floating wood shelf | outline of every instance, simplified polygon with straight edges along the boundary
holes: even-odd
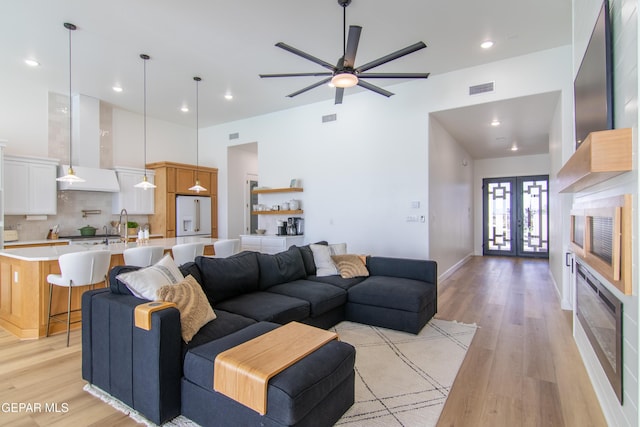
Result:
[[[271,210],[267,211],[252,211],[252,215],[294,215],[303,214],[304,210]]]
[[[557,174],[561,193],[569,193],[578,192],[628,171],[632,170],[632,132],[630,128],[624,128],[604,131],[592,132],[588,136]]]
[[[264,188],[260,189],[260,188],[252,190],[253,195],[254,194],[261,194],[280,193],[301,192],[303,192],[303,188],[295,187],[288,187],[284,188]]]

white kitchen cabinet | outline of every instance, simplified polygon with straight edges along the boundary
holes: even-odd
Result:
[[[241,235],[241,250],[255,251],[269,254],[273,254],[285,251],[293,245],[301,246],[304,245],[304,235],[294,236],[260,235]]]
[[[113,194],[112,213],[119,214],[122,209],[126,209],[129,215],[149,215],[154,214],[155,207],[154,190],[152,189],[146,190],[134,187],[135,185],[143,180],[144,174],[144,169],[115,168],[120,188],[119,192]],[[148,170],[147,177],[149,182],[154,183],[155,172]]]
[[[5,202],[5,215],[57,215],[57,192],[56,181],[58,160],[29,157],[5,156],[4,162]]]

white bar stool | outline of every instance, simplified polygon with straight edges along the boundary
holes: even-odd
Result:
[[[240,239],[222,239],[216,241],[213,243],[215,255],[213,256],[216,258],[225,258],[235,254],[239,252],[240,248]]]
[[[185,263],[194,261],[197,256],[202,256],[204,252],[204,243],[187,243],[185,244],[179,244],[172,247],[172,255],[175,262],[178,266],[185,264]]]
[[[46,279],[49,284],[49,300],[46,336],[49,336],[50,320],[63,322],[65,321],[56,317],[65,313],[63,312],[51,314],[53,286],[68,287],[68,300],[66,317],[67,329],[67,348],[69,345],[69,341],[71,318],[70,319],[71,312],[79,311],[81,309],[71,310],[72,287],[92,285],[92,289],[95,284],[103,282],[107,285],[107,274],[109,269],[111,257],[111,252],[107,250],[98,250],[94,251],[87,251],[64,254],[60,256],[58,261],[60,266],[61,274],[49,274]]]
[[[164,248],[160,246],[141,246],[139,247],[134,247],[123,250],[123,254],[125,265],[144,267],[150,266],[156,264],[164,256]]]

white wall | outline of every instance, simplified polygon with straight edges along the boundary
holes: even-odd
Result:
[[[247,200],[247,187],[246,182],[247,174],[257,174],[258,168],[258,160],[256,152],[249,151],[241,146],[234,146],[228,148],[228,195],[226,207],[228,214],[228,229],[226,234],[218,237],[238,238],[239,234],[246,234],[245,225],[245,212]],[[226,206],[221,206],[219,210],[224,210]]]
[[[568,251],[570,221],[567,212],[571,209],[572,199],[571,195],[559,193],[557,173],[564,164],[563,147],[563,141],[573,141],[573,128],[567,129],[563,127],[562,116],[562,105],[566,100],[560,100],[555,110],[549,136],[549,155],[550,165],[549,188],[549,204],[551,211],[564,213],[560,215],[551,215],[549,223],[549,262],[550,272],[559,295],[562,308],[566,310],[573,310],[573,294],[571,290],[571,269],[566,267],[565,255]],[[572,99],[568,102],[572,104]]]
[[[190,164],[196,164],[196,133],[195,128],[187,127],[152,118],[147,117],[147,162],[169,161]],[[143,168],[143,116],[123,109],[113,108],[113,146],[114,165],[138,168]]]
[[[473,253],[473,217],[474,211],[473,188],[473,162],[469,155],[461,146],[432,115],[429,120],[429,230],[429,257],[437,262],[440,277],[446,276],[450,270]]]
[[[548,154],[538,155],[520,156],[490,159],[479,159],[474,162],[474,205],[476,208],[474,214],[474,253],[477,255],[482,255],[483,225],[483,202],[482,179],[489,178],[508,177],[549,174],[550,169],[549,158]],[[554,209],[551,205],[549,209]]]
[[[0,78],[0,129],[0,138],[8,141],[5,151],[6,154],[21,155],[31,155],[43,157],[48,156],[48,89],[32,79],[31,73],[25,72],[22,79]]]
[[[390,87],[397,94],[388,99],[366,91],[345,96],[344,104],[337,106],[329,101],[225,124],[207,129],[200,138],[206,141],[206,159],[216,162],[223,180],[228,173],[225,159],[229,133],[240,133],[237,143],[258,142],[260,148],[258,157],[260,184],[273,187],[287,186],[291,178],[303,179],[305,192],[300,195],[305,213],[306,240],[346,241],[354,252],[421,258],[430,258],[430,251],[448,251],[435,244],[429,247],[430,233],[428,223],[406,222],[407,216],[429,214],[429,112],[546,92],[571,93],[571,48],[568,46],[435,76],[426,81],[415,81]],[[496,81],[497,92],[475,96],[468,96],[468,86],[487,81]],[[562,123],[571,123],[571,106],[562,105]],[[321,116],[336,113],[339,120],[322,124]],[[227,203],[225,188],[221,181],[220,205]],[[413,201],[420,202],[420,209],[410,208]]]
[[[627,193],[634,194],[633,209],[633,257],[632,261],[633,295],[625,296],[612,286],[607,287],[623,302],[623,396],[624,404],[620,405],[579,323],[574,319],[574,335],[579,349],[609,425],[622,426],[637,426],[640,422],[638,404],[640,392],[640,385],[638,379],[640,359],[639,350],[640,329],[637,325],[640,321],[638,290],[638,263],[640,246],[638,236],[639,223],[638,218],[638,81],[638,45],[637,0],[610,0],[610,8],[613,32],[614,82],[614,123],[616,128],[630,127],[633,131],[633,171],[620,176],[575,195],[575,200],[579,202]],[[574,36],[574,76],[577,72],[601,4],[601,0],[573,0]],[[570,149],[569,142],[565,141],[565,148]]]

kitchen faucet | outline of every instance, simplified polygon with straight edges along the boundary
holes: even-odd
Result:
[[[124,212],[125,217],[124,236],[123,238],[121,235],[121,241],[125,243],[126,244],[127,243],[128,233],[128,214],[127,210],[124,208],[120,211],[119,222],[120,226],[122,226],[122,216]]]
[[[106,225],[104,226],[103,227],[105,239],[103,243],[108,246],[109,244],[108,232],[108,228]]]

